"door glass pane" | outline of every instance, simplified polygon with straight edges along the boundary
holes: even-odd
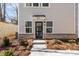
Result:
[[[37,26],[41,26],[41,23],[37,23]]]
[[[37,27],[36,30],[37,31],[42,31],[42,28],[41,27]]]
[[[42,39],[43,35],[43,22],[36,22],[35,25],[35,34],[37,39]]]

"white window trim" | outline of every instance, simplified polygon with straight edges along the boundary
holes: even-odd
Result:
[[[33,24],[31,27],[27,27],[25,26],[25,22],[29,22],[26,20],[24,22],[24,29],[26,34],[32,34],[33,33],[33,29],[31,33],[28,33],[26,32],[26,28],[30,28],[34,29],[32,28]],[[31,20],[31,22],[32,22],[32,21]]]
[[[32,4],[32,7],[35,8],[36,8],[40,7],[40,3],[38,3],[38,6],[33,6],[33,2]]]
[[[24,3],[24,7],[29,8],[34,7],[32,6],[26,6],[26,3]],[[32,5],[33,5],[33,4],[32,3]]]
[[[48,34],[52,34],[52,32],[50,33],[47,32],[47,30],[49,27],[46,28],[46,33]],[[51,26],[51,28],[53,32],[53,28]]]
[[[43,8],[49,8],[50,6],[50,2],[49,4],[48,2],[49,6],[45,7],[42,5],[44,3],[41,3],[41,7]]]
[[[46,21],[46,26],[45,31],[46,29],[46,34],[52,34],[54,29],[54,21],[50,20]],[[50,22],[48,21],[52,22],[52,27],[47,27],[47,22]],[[51,33],[47,33],[47,28],[52,28],[52,32]]]
[[[26,2],[24,5],[24,7],[29,8],[49,8],[50,7],[50,3],[49,2],[49,6],[45,7],[41,4],[43,3],[38,3],[39,5],[37,7],[33,6],[33,3],[32,4],[32,6],[26,6]]]

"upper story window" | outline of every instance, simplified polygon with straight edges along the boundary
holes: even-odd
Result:
[[[34,8],[35,7],[38,7],[39,5],[39,3],[33,3]]]
[[[26,6],[30,6],[28,7],[32,6],[32,3],[26,3]]]
[[[26,7],[49,7],[49,3],[26,3]]]
[[[49,3],[42,3],[43,8],[44,7],[48,7],[49,5]]]

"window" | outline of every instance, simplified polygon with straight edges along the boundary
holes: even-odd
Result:
[[[52,29],[53,25],[52,21],[47,21],[46,24],[46,32],[48,33],[52,33]]]
[[[48,7],[49,5],[49,3],[26,3],[26,5],[25,3],[26,7]]]
[[[26,33],[32,33],[32,22],[30,21],[26,21],[25,24]]]
[[[26,6],[32,6],[32,3],[26,3]]]
[[[48,33],[52,33],[52,28],[47,28],[46,31]]]
[[[32,28],[26,28],[26,33],[32,33]]]
[[[42,6],[47,7],[49,6],[49,3],[43,3]]]
[[[26,27],[32,27],[32,25],[31,21],[27,21],[25,24]]]
[[[33,3],[34,8],[35,7],[38,7],[39,5],[39,3]]]
[[[52,22],[50,21],[47,22],[47,27],[52,27]]]

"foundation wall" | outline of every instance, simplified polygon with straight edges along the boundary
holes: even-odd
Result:
[[[47,39],[45,38],[50,39],[52,38],[53,39],[77,39],[77,35],[75,34],[45,34],[43,39]],[[35,39],[34,34],[19,34],[19,39],[26,39],[30,38]]]

